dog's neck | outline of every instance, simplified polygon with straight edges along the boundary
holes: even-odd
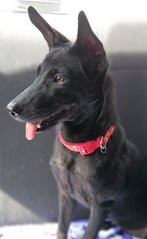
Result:
[[[111,80],[108,76],[104,84],[104,95],[103,100],[96,105],[94,106],[93,111],[89,112],[88,116],[87,117],[84,121],[80,123],[76,120],[74,121],[64,122],[61,126],[60,130],[63,134],[64,138],[70,142],[83,142],[94,139],[101,135],[102,137],[111,126],[116,125],[116,116],[114,110],[112,95],[112,84]]]

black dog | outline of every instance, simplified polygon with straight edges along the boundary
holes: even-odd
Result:
[[[74,44],[56,30],[50,27],[34,8],[29,7],[29,15],[32,22],[41,32],[49,45],[50,51],[43,62],[39,65],[36,79],[32,85],[14,99],[8,106],[11,115],[16,119],[20,121],[27,122],[26,127],[26,136],[29,140],[35,137],[36,132],[49,129],[57,124],[59,133],[56,142],[54,154],[51,161],[51,166],[58,184],[60,199],[60,209],[59,218],[58,239],[66,239],[69,226],[75,206],[77,201],[90,208],[90,214],[88,226],[82,239],[95,239],[98,232],[101,228],[108,214],[114,223],[122,226],[125,230],[130,231],[135,230],[139,231],[147,225],[147,159],[143,157],[133,145],[127,140],[116,116],[113,104],[112,93],[112,84],[107,72],[108,64],[105,52],[102,44],[93,32],[83,11],[79,13],[77,39]]]

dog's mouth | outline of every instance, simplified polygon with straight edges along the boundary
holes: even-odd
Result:
[[[34,122],[27,122],[26,125],[26,138],[29,140],[31,140],[35,138],[36,134],[36,133],[41,132],[47,130],[48,130],[61,121],[61,119],[62,119],[66,116],[67,112],[67,111],[68,110],[64,109],[60,111],[54,114],[53,114],[48,118],[47,119]]]

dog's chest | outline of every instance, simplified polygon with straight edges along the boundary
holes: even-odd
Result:
[[[68,156],[68,160],[61,155],[57,155],[52,158],[51,162],[51,166],[52,170],[57,182],[58,186],[62,192],[69,195],[74,198],[85,206],[89,206],[94,198],[100,196],[103,201],[103,191],[105,195],[105,193],[103,189],[103,182],[97,178],[99,178],[99,176],[97,170],[97,169],[93,164],[87,157],[85,158],[82,157],[78,158],[71,157],[70,159]]]
[[[63,193],[66,194],[67,194],[74,198],[85,206],[88,206],[90,203],[92,199],[91,196],[92,188],[89,181],[88,180],[88,176],[86,180],[85,178],[84,171],[85,171],[83,167],[83,170],[82,167],[78,165],[77,166],[78,162],[74,162],[75,159],[71,159],[74,160],[68,166],[61,163],[57,160],[51,162],[51,166],[52,170],[57,182],[58,186]]]

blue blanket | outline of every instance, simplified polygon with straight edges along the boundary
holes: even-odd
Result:
[[[97,238],[98,239],[111,239],[134,239],[133,237],[123,231],[121,227],[115,226],[117,227],[113,227],[106,230],[101,230],[98,235]],[[73,222],[71,225],[69,233],[69,238],[72,239],[81,239],[84,232],[87,226],[87,221],[80,221],[76,222]]]

